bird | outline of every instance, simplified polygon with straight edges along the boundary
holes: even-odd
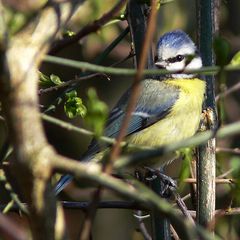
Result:
[[[202,68],[202,59],[196,46],[190,37],[183,30],[176,30],[163,34],[159,39],[156,48],[155,68],[170,70],[170,72],[163,76],[155,77],[148,77],[141,81],[141,90],[134,110],[131,115],[131,119],[127,129],[125,138],[127,142],[141,146],[158,147],[176,142],[181,141],[194,135],[199,128],[206,88],[206,82],[196,74],[192,73],[188,74],[185,70],[196,70]],[[122,96],[115,106],[111,111],[105,128],[104,135],[108,137],[115,138],[118,136],[126,111],[131,91],[131,86]],[[94,161],[98,158],[103,155],[96,140],[93,140],[89,146],[81,161],[85,162]],[[55,194],[60,193],[73,178],[71,175],[64,175],[55,186]],[[169,160],[161,159],[159,163],[161,167],[169,164]]]

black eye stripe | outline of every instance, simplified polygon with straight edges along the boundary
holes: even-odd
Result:
[[[176,57],[166,59],[168,60],[166,61],[170,63],[181,62],[184,58],[186,56],[182,55],[177,55]]]

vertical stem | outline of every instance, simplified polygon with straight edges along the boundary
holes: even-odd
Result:
[[[197,212],[197,219],[198,223],[204,226],[208,226],[211,221],[213,221],[215,208],[215,166],[216,162],[215,153],[215,139],[211,139],[204,145],[199,148],[199,154],[197,166]],[[215,60],[214,61],[213,44],[213,39],[218,29],[218,18],[216,13],[216,9],[218,9],[219,0],[197,0],[198,22],[198,40],[200,52],[201,52],[204,66],[210,66],[214,64]],[[206,76],[207,88],[205,105],[205,109],[210,109],[209,113],[212,120],[208,119],[210,124],[207,127],[211,129],[216,129],[217,124],[216,117],[215,95],[214,92],[215,87],[214,84],[214,76]]]
[[[136,69],[139,64],[141,52],[143,45],[146,33],[147,22],[147,18],[146,15],[149,10],[149,7],[145,4],[140,4],[138,1],[134,0],[130,0],[128,4],[127,11],[128,9],[128,22],[130,27],[130,31],[134,49],[135,54],[134,61]],[[146,68],[150,69],[153,65],[153,56],[151,47],[149,48],[146,64]]]
[[[147,30],[147,14],[149,11],[149,7],[145,4],[141,4],[136,0],[130,0],[128,4],[128,21],[129,23],[131,36],[135,53],[134,63],[136,68],[139,68],[142,51]],[[170,226],[169,220],[160,215],[155,211],[151,212],[152,226],[152,239],[155,240],[159,239],[166,240],[171,239]],[[154,63],[153,60],[153,54],[152,49],[150,45],[147,55],[146,68],[150,69],[153,68]],[[162,186],[161,182],[158,178],[152,182],[152,190],[158,194],[162,191]]]
[[[168,240],[172,239],[171,237],[170,222],[167,218],[162,215],[158,214],[160,213],[156,211],[152,211],[151,213],[152,223],[152,239],[155,240]],[[151,186],[154,192],[155,192],[158,194],[162,192],[165,187],[163,182],[158,178],[157,178],[152,181],[152,186]]]
[[[142,47],[139,58],[139,62],[137,62],[137,71],[132,85],[131,92],[128,103],[125,115],[121,125],[119,133],[116,139],[116,142],[113,147],[110,154],[110,159],[112,163],[115,159],[116,159],[120,152],[120,145],[121,141],[125,138],[127,128],[136,104],[141,90],[140,81],[142,80],[143,74],[144,69],[146,65],[147,59],[149,56],[149,49],[151,45],[152,41],[152,38],[155,30],[157,11],[157,0],[152,0],[151,3],[151,9],[148,21],[148,27],[147,27],[143,42]],[[112,168],[112,164],[108,164],[106,171],[107,173],[111,172]],[[129,25],[131,25],[131,22],[129,22]],[[137,0],[133,0],[131,1],[135,1]]]

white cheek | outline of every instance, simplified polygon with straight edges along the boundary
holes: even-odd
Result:
[[[176,62],[171,64],[170,62],[166,67],[167,70],[172,71],[176,71],[183,70],[185,68],[185,64],[183,60],[182,62]]]
[[[200,57],[196,57],[198,58],[194,58],[186,67],[186,69],[190,70],[199,69],[202,67],[202,61]]]

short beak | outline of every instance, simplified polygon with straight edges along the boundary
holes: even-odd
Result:
[[[165,62],[161,61],[163,62],[155,62],[155,66],[159,68],[160,69],[165,69],[166,67],[166,66]]]

